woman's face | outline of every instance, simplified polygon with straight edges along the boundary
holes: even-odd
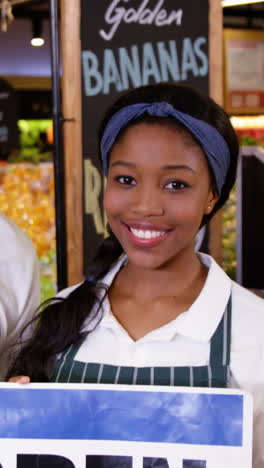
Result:
[[[193,252],[194,240],[203,216],[211,212],[217,199],[211,187],[209,172],[203,151],[187,131],[159,124],[139,123],[127,129],[114,146],[110,154],[109,170],[104,200],[104,206],[111,229],[128,255],[129,262],[144,268],[159,268],[169,263],[177,261],[178,256],[188,252]]]

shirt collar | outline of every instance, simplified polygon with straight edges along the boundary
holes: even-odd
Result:
[[[127,257],[126,255],[122,255],[116,262],[104,277],[100,281],[100,283],[105,284],[103,285],[109,286],[111,285],[115,277],[119,271],[127,262]]]
[[[208,342],[211,338],[220,322],[227,305],[230,296],[232,284],[231,280],[213,258],[206,254],[198,253],[200,260],[208,269],[208,274],[204,286],[202,290],[197,298],[188,310],[180,315],[174,320],[160,328],[151,332],[153,339],[160,338],[171,340],[177,332],[182,335],[198,342]],[[103,304],[103,318],[100,325],[107,326],[117,326],[116,320],[111,311],[111,307],[107,296]],[[110,286],[118,272],[127,260],[127,256],[122,256],[102,280],[103,285]]]
[[[109,300],[108,295],[106,295],[102,304],[102,319],[99,324],[99,326],[104,326],[112,328],[120,328],[121,326],[113,314],[111,310],[111,305]],[[100,282],[103,286],[110,287],[120,269],[127,263],[127,255],[122,255],[102,279]],[[99,292],[99,295],[104,293]]]
[[[202,290],[197,298],[188,310],[178,317],[177,330],[181,334],[191,338],[200,342],[208,342],[211,338],[220,322],[227,305],[231,293],[232,281],[210,255],[199,253],[199,257],[201,261],[208,269],[208,273],[206,281]]]

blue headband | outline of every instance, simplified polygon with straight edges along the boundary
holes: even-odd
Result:
[[[228,146],[221,134],[212,126],[203,121],[177,110],[167,102],[157,102],[153,103],[146,103],[134,104],[123,108],[114,114],[108,123],[104,131],[101,142],[101,154],[104,173],[107,174],[108,170],[108,155],[120,131],[131,121],[146,113],[152,116],[163,117],[171,116],[184,125],[199,142],[207,158],[215,177],[218,193],[220,194],[225,181],[230,162],[230,154]]]

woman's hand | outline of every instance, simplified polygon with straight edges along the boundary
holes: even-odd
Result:
[[[13,377],[8,380],[8,382],[15,383],[23,384],[27,384],[30,383],[30,378],[27,376],[15,376],[17,377]]]

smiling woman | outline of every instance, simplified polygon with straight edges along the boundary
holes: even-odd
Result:
[[[9,376],[25,375],[22,377],[13,377],[12,381],[43,381],[222,387],[237,387],[250,390],[255,396],[255,441],[254,468],[264,468],[264,452],[262,438],[264,427],[264,343],[262,331],[264,327],[264,302],[232,281],[228,277],[210,256],[194,252],[195,233],[224,205],[234,184],[238,152],[236,135],[225,112],[207,96],[190,87],[173,84],[161,84],[139,88],[123,95],[108,111],[102,123],[99,139],[103,166],[107,181],[104,203],[109,223],[109,233],[90,266],[86,281],[64,291],[43,308],[34,334],[18,356],[9,372]]]
[[[178,253],[184,256],[190,248],[195,259],[193,244],[203,216],[211,211],[217,199],[211,188],[209,172],[202,150],[195,140],[183,129],[173,123],[165,125],[154,120],[147,123],[142,122],[128,128],[114,146],[111,155],[104,205],[109,223],[113,232],[127,254],[131,264],[135,262],[140,266],[156,268],[169,260],[178,262]]]

